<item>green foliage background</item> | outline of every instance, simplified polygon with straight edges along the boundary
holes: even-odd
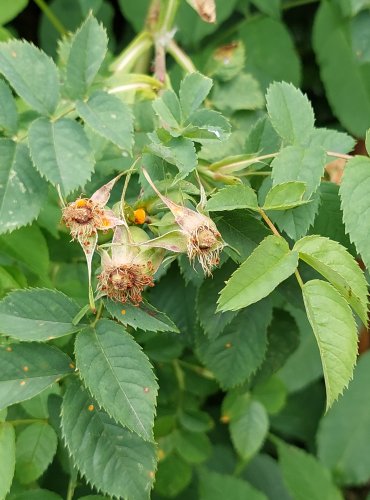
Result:
[[[370,170],[368,129],[370,125],[370,2],[366,0],[216,0],[217,23],[205,23],[185,0],[180,0],[175,18],[163,21],[163,33],[148,14],[149,0],[33,0],[5,0],[0,4],[0,249],[0,499],[154,499],[307,500],[367,498],[370,487],[370,440],[369,353],[362,353],[355,368],[358,336],[367,324],[367,290],[370,255]],[[194,208],[201,199],[200,181],[209,197],[205,207],[227,244],[211,279],[183,255],[170,257],[160,268],[140,307],[103,299],[97,318],[88,307],[88,279],[84,254],[61,221],[60,193],[67,202],[92,193],[119,173],[127,171],[140,153],[142,163],[134,170],[126,195],[125,215],[135,228],[134,210],[143,207],[151,220],[143,227],[153,239],[174,227],[140,170],[144,165],[159,189],[176,202]],[[347,162],[341,186],[334,183],[324,165],[335,159]],[[153,35],[158,58],[163,44],[167,46],[166,75],[161,75],[153,50]],[[122,187],[115,185],[109,205],[119,204]],[[93,257],[93,285],[99,272],[99,258]],[[168,12],[177,2],[161,0],[162,12]],[[99,235],[99,246],[111,240],[112,232]]]

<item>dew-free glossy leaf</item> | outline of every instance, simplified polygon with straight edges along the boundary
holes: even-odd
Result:
[[[284,239],[274,235],[267,236],[247,259],[232,275],[228,281],[225,287],[221,292],[218,302],[218,311],[238,310],[260,300],[268,295],[283,281],[293,274],[298,264],[298,253],[294,251],[290,251],[288,244]]]
[[[15,403],[29,399],[38,394],[57,380],[73,371],[70,358],[57,348],[43,344],[35,343],[23,343],[19,344],[1,345],[0,350],[0,364],[2,368],[0,372],[0,409],[4,408]]]
[[[46,183],[40,176],[32,164],[26,144],[16,143],[9,139],[0,138],[0,155],[1,159],[0,166],[0,233],[12,231],[31,222],[38,216],[47,195],[47,187]]]
[[[357,313],[366,326],[367,324],[367,309],[368,305],[367,300],[367,283],[363,273],[354,258],[346,250],[343,246],[336,242],[324,237],[312,235],[304,238],[300,240],[295,244],[294,249],[299,252],[299,257],[325,277],[338,290]]]
[[[258,211],[258,205],[257,196],[254,190],[250,187],[246,185],[234,185],[223,188],[215,193],[208,201],[206,207],[208,211],[222,211],[240,209],[246,208]]]
[[[352,377],[357,355],[357,328],[351,310],[343,296],[329,283],[319,280],[312,280],[305,283],[302,290],[307,315],[316,338],[318,345],[322,362],[327,396],[327,410],[347,386]]]
[[[79,115],[93,130],[115,144],[120,148],[126,151],[130,152],[132,148],[133,138],[133,117],[130,108],[117,97],[102,91],[97,91],[86,101],[78,101],[76,108]]]
[[[49,115],[54,112],[59,98],[59,85],[57,68],[52,59],[39,49],[26,41],[14,40],[0,44],[0,73],[2,73],[19,96],[31,107],[42,114]]]
[[[0,498],[5,498],[10,489],[13,479],[15,467],[15,433],[12,424],[5,422],[0,422]]]
[[[207,96],[212,86],[212,80],[197,72],[194,72],[187,75],[182,81],[180,87],[179,95],[181,108],[185,119],[195,111],[196,111]]]
[[[12,136],[17,132],[18,124],[18,117],[15,99],[14,98],[10,89],[6,82],[0,79],[0,130],[4,131],[6,135]]]
[[[62,405],[62,431],[64,439],[76,465],[79,470],[91,484],[95,485],[98,490],[108,495],[122,498],[126,500],[149,500],[149,493],[153,483],[156,466],[155,445],[145,441],[135,434],[118,424],[105,413],[83,387],[75,381],[68,386]]]
[[[341,197],[344,223],[351,240],[355,245],[367,267],[370,267],[370,218],[368,215],[370,212],[370,199],[369,195],[370,185],[370,159],[363,156],[358,156],[347,162],[339,192]]]
[[[77,337],[75,346],[76,362],[82,379],[100,405],[118,422],[147,440],[151,440],[157,392],[158,386],[151,366],[148,359],[139,346],[123,327],[112,321],[106,320],[100,320],[95,327],[91,327],[81,332]]]
[[[8,294],[0,303],[0,332],[13,338],[23,341],[44,341],[70,334],[76,332],[84,326],[80,324],[76,326],[71,323],[73,319],[79,310],[78,305],[71,299],[62,293],[56,290],[46,289],[28,289],[26,290],[17,290]]]
[[[16,468],[15,473],[17,478],[21,484],[27,484],[33,482],[41,476],[50,464],[56,452],[58,439],[56,434],[52,427],[45,422],[36,422],[23,429],[17,437],[16,446]]]
[[[207,469],[202,469],[199,474],[199,500],[223,500],[230,497],[232,493],[232,500],[267,500],[267,497],[261,492],[252,487],[249,483],[239,478],[233,476],[211,471]]]
[[[174,137],[180,135],[179,129],[182,122],[182,113],[179,100],[176,94],[171,90],[168,89],[163,92],[161,96],[154,100],[153,104],[153,108],[156,113],[160,119],[162,127],[167,130],[173,133]]]
[[[94,167],[94,160],[91,147],[82,126],[77,122],[68,118],[64,118],[51,122],[45,118],[39,118],[30,125],[29,132],[29,145],[32,159],[39,172],[44,176],[54,185],[59,185],[64,195],[66,195],[76,188],[84,185],[89,179]]]
[[[291,84],[284,82],[275,82],[268,88],[266,96],[267,109],[271,122],[275,129],[285,142],[287,144],[305,144],[310,137],[314,129],[314,115],[312,107],[306,95],[305,95]]]
[[[274,185],[268,192],[265,199],[263,209],[266,210],[286,210],[307,203],[307,201],[302,200],[304,194],[306,189],[306,184],[303,182],[292,181]]]

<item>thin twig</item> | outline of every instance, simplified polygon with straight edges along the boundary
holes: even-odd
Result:
[[[34,1],[42,11],[49,20],[50,22],[54,27],[61,35],[65,35],[68,31],[50,8],[44,1],[45,0],[34,0]]]

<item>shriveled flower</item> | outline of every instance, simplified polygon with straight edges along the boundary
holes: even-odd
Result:
[[[146,250],[134,243],[127,226],[118,226],[115,230],[111,248],[111,256],[106,250],[100,250],[102,261],[102,270],[98,278],[98,285],[99,297],[106,296],[113,300],[123,303],[129,301],[134,305],[139,305],[142,300],[142,293],[146,287],[150,287],[154,286],[153,277],[163,258],[165,252],[154,250]]]
[[[94,309],[94,303],[91,286],[91,267],[92,259],[97,243],[98,236],[96,231],[100,230],[104,231],[119,225],[124,224],[124,221],[115,216],[112,210],[104,208],[109,199],[111,191],[117,181],[122,175],[122,173],[100,188],[89,198],[79,198],[62,209],[62,218],[68,228],[73,239],[77,239],[81,245],[86,257],[88,269],[90,306]]]
[[[224,244],[220,233],[211,218],[201,213],[179,205],[161,194],[156,187],[150,177],[147,171],[143,167],[143,173],[148,182],[163,202],[170,210],[174,217],[176,222],[180,227],[180,231],[174,231],[156,239],[158,245],[173,251],[184,252],[181,240],[185,240],[187,253],[191,262],[197,259],[200,263],[206,275],[211,275],[212,268],[219,264],[219,256]],[[151,240],[147,246],[156,246],[155,240]]]

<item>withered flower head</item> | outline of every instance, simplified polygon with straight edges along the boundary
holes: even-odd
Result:
[[[150,287],[154,286],[153,277],[163,258],[164,252],[160,252],[151,250],[146,250],[136,245],[132,240],[128,226],[116,226],[111,248],[111,256],[104,250],[100,250],[102,258],[102,270],[98,278],[98,286],[99,296],[106,296],[113,300],[123,303],[129,301],[138,306],[142,300],[142,293],[146,287]]]
[[[143,174],[153,189],[173,214],[176,222],[180,228],[181,235],[175,234],[180,231],[173,231],[167,234],[157,238],[158,245],[173,251],[183,252],[181,241],[185,239],[186,251],[191,262],[197,259],[200,263],[206,275],[211,275],[212,268],[219,264],[219,256],[224,244],[221,236],[215,224],[210,217],[198,212],[179,205],[161,194],[152,181],[147,171],[143,168]],[[152,239],[147,246],[156,246],[156,242]]]

